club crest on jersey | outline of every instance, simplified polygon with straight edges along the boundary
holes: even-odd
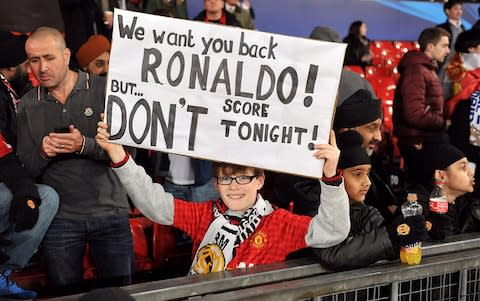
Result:
[[[258,248],[263,248],[266,246],[267,240],[267,234],[261,231],[259,231],[254,235],[250,241],[250,243],[253,247]]]

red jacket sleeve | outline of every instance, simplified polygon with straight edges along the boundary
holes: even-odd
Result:
[[[2,158],[9,154],[13,152],[12,146],[7,143],[1,132],[0,134],[0,158]]]
[[[408,126],[423,130],[441,130],[445,125],[445,120],[443,112],[444,101],[443,96],[443,92],[440,81],[434,71],[426,68],[418,64],[411,67],[405,70],[404,80],[400,88],[403,96],[403,118]]]
[[[0,132],[0,182],[3,182],[11,191],[14,196],[14,199],[19,199],[30,198],[36,200],[40,206],[40,198],[36,187],[32,178],[28,174],[18,159],[11,146],[5,141],[4,137]]]

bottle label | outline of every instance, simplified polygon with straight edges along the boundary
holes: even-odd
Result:
[[[429,202],[429,211],[433,213],[444,214],[448,212],[448,203],[446,199],[444,198],[431,198]]]

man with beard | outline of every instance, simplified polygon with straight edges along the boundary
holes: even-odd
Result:
[[[92,35],[79,49],[76,54],[76,58],[79,64],[85,72],[95,75],[106,76],[108,72],[109,66],[110,53],[111,45],[107,38],[101,35]]]
[[[341,105],[337,107],[333,127],[336,133],[341,133],[348,130],[355,130],[362,136],[363,140],[362,148],[365,148],[369,156],[372,155],[375,145],[382,140],[381,132],[382,116],[380,100],[374,98],[368,90],[360,89],[347,98]],[[277,198],[281,203],[294,200],[294,213],[309,215],[316,214],[314,208],[319,205],[314,202],[320,193],[320,186],[312,180],[299,177],[283,175],[277,175],[274,189]],[[397,203],[390,189],[376,173],[372,170],[369,175],[372,184],[367,197],[367,204],[377,208],[380,212],[386,221],[390,221],[397,207]]]
[[[57,211],[59,203],[58,196],[53,189],[45,185],[35,185],[33,179],[29,177],[15,154],[16,138],[16,112],[19,101],[18,95],[10,83],[15,79],[27,78],[27,59],[24,49],[26,36],[14,36],[3,31],[0,35],[0,230],[1,236],[0,243],[0,298],[5,297],[24,299],[31,299],[36,297],[36,292],[18,287],[16,283],[9,278],[13,270],[20,269],[24,267],[35,252]]]

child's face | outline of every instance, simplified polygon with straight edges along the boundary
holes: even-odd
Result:
[[[466,158],[462,158],[449,166],[443,173],[445,181],[445,187],[448,191],[448,192],[454,196],[459,196],[464,194],[468,192],[473,192],[474,180],[472,171],[468,165],[468,162]]]
[[[345,188],[349,197],[350,203],[358,202],[363,203],[365,199],[367,193],[371,185],[371,182],[369,178],[369,173],[371,169],[371,164],[365,164],[363,165],[359,165],[344,169],[343,174],[345,184]]]
[[[244,211],[254,206],[257,197],[257,193],[263,186],[265,177],[264,174],[256,175],[253,168],[248,168],[241,172],[231,173],[226,169],[220,170],[217,176],[216,187],[220,195],[222,200],[229,209],[235,211]],[[232,180],[230,184],[219,184],[223,182],[228,182]],[[238,184],[237,180],[243,183],[242,180],[245,181],[245,184]],[[236,178],[237,176],[242,178],[232,179],[228,177]],[[251,183],[246,183],[246,182],[251,179]]]

